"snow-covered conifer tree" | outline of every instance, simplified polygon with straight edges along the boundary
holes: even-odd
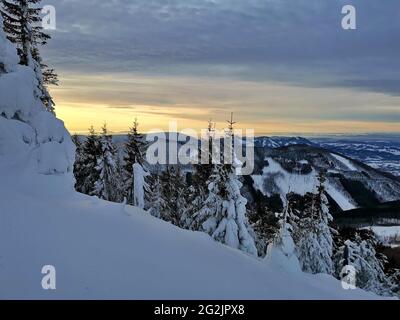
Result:
[[[46,85],[58,85],[57,75],[55,74],[54,69],[49,68],[43,61],[40,55],[39,46],[46,44],[51,37],[47,33],[43,32],[40,15],[41,9],[38,5],[41,0],[1,0],[1,7],[0,11],[4,21],[4,29],[10,41],[16,44],[20,58],[20,64],[31,67],[35,72],[38,83],[38,90],[37,94],[44,104],[47,110],[54,113],[54,103],[48,91]]]
[[[305,198],[306,202],[304,211],[301,214],[295,227],[295,234],[294,238],[297,246],[297,254],[302,268],[304,272],[313,273],[320,273],[333,274],[334,269],[332,260],[333,248],[332,230],[329,224],[332,219],[327,206],[327,200],[324,187],[325,177],[322,171],[319,175],[318,194],[306,194]]]
[[[102,131],[102,135],[99,142],[101,151],[100,156],[97,160],[97,165],[95,168],[98,173],[98,180],[95,182],[94,189],[90,194],[97,196],[102,199],[110,201],[119,202],[122,200],[121,197],[120,186],[119,181],[118,170],[116,163],[116,158],[117,154],[116,149],[112,141],[112,137],[108,133],[106,124],[103,125]]]
[[[187,216],[185,220],[185,228],[195,230],[200,230],[201,226],[198,219],[195,217],[197,213],[203,206],[209,194],[208,187],[208,182],[213,172],[214,168],[212,157],[214,133],[214,124],[210,119],[207,130],[207,136],[202,138],[207,140],[205,144],[199,146],[199,163],[194,165],[194,172],[192,178],[192,183],[189,190],[189,207],[187,212]],[[207,158],[207,161],[202,161],[202,157]]]
[[[160,212],[160,218],[173,224],[179,227],[183,227],[184,225],[183,220],[186,215],[187,205],[187,192],[188,190],[185,179],[179,167],[170,165],[161,174],[160,180],[162,187],[162,201],[161,199],[162,206]]]
[[[75,189],[79,192],[90,195],[94,190],[95,182],[99,180],[99,173],[97,169],[96,170],[98,160],[101,155],[100,139],[92,126],[89,130],[89,134],[77,150],[78,151],[74,167],[74,173],[76,181]]]
[[[269,208],[265,207],[262,211],[254,213],[251,217],[251,226],[254,231],[255,235],[255,241],[259,256],[263,257],[267,254],[268,246],[274,242],[279,235],[281,229],[280,220],[276,213],[272,212]]]
[[[76,134],[75,134],[71,136],[71,138],[73,142],[77,149],[79,149],[82,145],[82,144],[78,135]]]
[[[137,191],[139,192],[139,185],[143,185],[143,194],[141,194],[139,198],[145,198],[147,193],[146,186],[146,178],[148,175],[148,171],[146,167],[145,155],[147,144],[143,135],[138,132],[139,123],[136,118],[128,134],[127,141],[125,144],[123,166],[123,184],[124,194],[127,199],[128,204],[137,205],[135,201],[134,186],[138,187]],[[135,176],[134,167],[139,176],[135,183]]]
[[[246,208],[247,200],[242,196],[240,191],[242,184],[236,174],[236,169],[234,164],[228,163],[214,164],[213,172],[208,182],[208,187],[209,193],[204,205],[195,218],[201,222],[201,228],[216,240],[229,246],[243,251],[252,255],[257,255],[257,251],[252,234],[253,234],[246,215]],[[230,154],[230,158],[234,160],[233,147],[231,144],[233,141],[233,121],[231,121],[226,140],[228,144],[226,147],[228,151],[224,154]]]
[[[148,209],[150,214],[155,217],[160,218],[161,216],[161,212],[165,207],[165,203],[163,199],[163,193],[161,180],[159,171],[157,171],[152,173],[149,177],[148,190],[149,190],[148,195]]]
[[[341,232],[344,236],[344,240],[339,247],[335,255],[334,261],[335,261],[336,276],[340,278],[343,267],[350,266],[354,267],[356,271],[356,286],[362,289],[373,292],[380,295],[390,296],[394,294],[392,290],[394,287],[389,278],[384,271],[384,264],[386,261],[376,252],[377,242],[376,238],[372,231],[366,230],[352,230],[348,229]]]
[[[255,246],[254,240],[251,236],[250,227],[247,220],[246,213],[246,208],[247,200],[241,195],[240,190],[242,185],[233,171],[230,166],[221,165],[217,165],[214,172],[209,181],[209,195],[198,215],[203,220],[202,229],[209,234],[216,240],[234,248],[239,249],[253,255],[257,255],[257,250]]]
[[[82,143],[78,135],[74,134],[71,138],[76,148],[75,154],[74,173],[76,181],[76,182],[75,188],[77,189],[77,184],[78,186],[77,179],[77,178],[79,174],[78,172],[81,170],[81,166],[80,168],[82,161],[81,162],[82,152]],[[82,183],[82,181],[80,181],[79,184],[80,186]]]

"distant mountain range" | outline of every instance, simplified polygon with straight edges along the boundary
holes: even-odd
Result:
[[[273,136],[263,136],[255,138],[255,147],[260,148],[271,148],[271,149],[296,145],[304,145],[322,148],[343,155],[352,159],[357,160],[371,167],[400,178],[400,135],[392,134],[369,134],[367,135],[357,135],[347,136],[341,135],[325,137],[311,137],[307,138],[303,137]],[[126,135],[120,134],[113,136],[113,140],[118,145],[120,150],[123,144],[126,139]]]
[[[247,177],[246,182],[249,194],[246,196],[251,199],[255,191],[260,191],[264,196],[271,197],[278,194],[283,201],[287,193],[292,192],[302,195],[308,192],[314,192],[317,184],[317,175],[322,170],[327,172],[326,188],[333,211],[338,212],[350,210],[361,207],[375,206],[390,201],[400,200],[400,179],[389,174],[373,168],[359,161],[326,149],[311,143],[310,145],[304,144],[298,145],[294,144],[277,148],[261,147],[256,147],[255,163],[256,167],[255,171],[251,178],[251,182]]]
[[[366,136],[342,137],[319,138],[311,140],[322,147],[345,155],[369,165],[380,170],[385,171],[397,176],[400,176],[400,136],[397,137],[393,135],[385,136],[368,135]]]
[[[274,136],[264,136],[260,137],[256,137],[254,142],[256,147],[260,147],[275,148],[287,146],[292,145],[314,145],[314,143],[307,139],[302,137],[294,137]]]
[[[245,178],[246,197],[254,201],[255,193],[260,192],[267,197],[279,196],[283,200],[287,192],[294,192],[302,195],[308,192],[312,192],[317,182],[317,175],[320,170],[327,170],[327,190],[333,211],[338,212],[364,207],[377,206],[384,202],[400,200],[400,172],[393,169],[400,164],[400,143],[394,139],[383,140],[366,136],[364,141],[359,137],[347,138],[342,136],[338,137],[320,138],[266,136],[255,138],[255,170],[253,176]],[[118,135],[113,138],[121,154],[126,136]],[[371,159],[375,159],[374,166],[370,166]]]
[[[343,155],[352,159],[357,160],[371,167],[390,174],[394,176],[400,177],[400,135],[392,134],[368,134],[366,135],[354,135],[346,136],[342,135],[323,137],[311,137],[307,138],[303,137],[273,136],[263,136],[255,138],[255,147],[260,148],[271,148],[271,149],[296,145],[305,145],[322,148]],[[115,135],[113,138],[115,143],[121,146],[126,139],[126,135]]]
[[[301,145],[317,146],[342,154],[356,160],[358,160],[372,167],[393,174],[391,175],[400,176],[400,135],[389,134],[387,135],[378,135],[373,134],[369,135],[347,136],[313,137],[315,138],[292,137],[257,137],[254,144],[258,147],[265,147],[274,148],[292,145]]]
[[[244,177],[243,193],[250,203],[257,203],[261,197],[271,204],[271,210],[279,210],[283,204],[287,193],[292,192],[302,195],[316,190],[318,171],[323,170],[327,172],[326,190],[332,213],[340,214],[344,211],[351,213],[365,208],[376,211],[376,215],[380,215],[380,207],[388,202],[398,203],[400,199],[400,141],[395,139],[386,139],[368,136],[356,137],[326,137],[322,138],[286,137],[271,136],[271,137],[255,137],[255,169],[253,175]],[[126,139],[126,135],[117,135],[112,137],[122,158],[123,152],[123,145]],[[186,166],[185,172],[191,172],[191,167]],[[399,207],[395,205],[394,209],[396,214]]]

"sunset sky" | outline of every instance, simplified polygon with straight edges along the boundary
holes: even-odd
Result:
[[[43,3],[54,5],[57,11],[57,30],[51,32],[53,38],[44,51],[45,58],[60,73],[60,87],[50,89],[57,104],[56,112],[72,132],[85,132],[92,123],[98,129],[105,120],[112,132],[126,132],[136,116],[143,131],[154,129],[168,129],[168,121],[176,119],[180,128],[202,129],[211,117],[222,127],[232,111],[241,128],[254,128],[257,134],[303,134],[374,132],[400,132],[400,5],[397,0],[385,0],[384,4],[376,0],[327,1],[315,0],[135,0],[47,0]],[[357,30],[342,30],[341,25],[341,9],[344,4],[353,4],[357,10]]]

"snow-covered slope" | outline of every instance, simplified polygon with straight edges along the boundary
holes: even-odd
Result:
[[[388,245],[399,246],[400,244],[400,226],[373,226],[375,227],[366,228],[373,231],[381,242]]]
[[[90,298],[179,299],[341,299],[377,298],[371,294],[360,291],[342,290],[340,282],[327,275],[310,275],[295,271],[289,271],[289,264],[275,259],[261,261],[217,243],[205,234],[185,231],[157,219],[138,209],[110,203],[76,193],[68,186],[63,175],[44,176],[34,172],[34,164],[25,165],[26,155],[22,155],[17,161],[6,162],[0,157],[0,193],[7,201],[0,202],[0,298],[46,299],[71,298],[85,299]],[[57,290],[46,291],[41,288],[41,270],[44,265],[53,265],[57,272]]]
[[[400,199],[400,182],[394,177],[344,156],[318,147],[305,145],[291,145],[286,147],[272,148],[257,148],[255,160],[256,169],[252,177],[253,187],[269,197],[275,194],[279,194],[283,200],[288,192],[293,192],[301,195],[314,191],[317,185],[317,175],[322,170],[326,171],[327,178],[326,189],[331,199],[341,210],[345,211],[360,207],[368,206]]]
[[[313,168],[310,173],[304,174],[300,174],[295,172],[291,173],[282,168],[282,166],[271,158],[265,158],[269,165],[263,168],[262,175],[253,175],[252,178],[255,183],[256,189],[261,191],[264,195],[271,196],[274,194],[279,194],[283,202],[285,202],[286,194],[292,192],[304,196],[306,193],[311,192],[315,193],[318,185],[318,173]],[[348,194],[334,183],[330,181],[327,181],[326,186],[326,190],[333,200],[339,205],[342,210],[350,210],[356,208],[356,204]]]

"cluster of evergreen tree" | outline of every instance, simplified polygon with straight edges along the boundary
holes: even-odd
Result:
[[[43,31],[40,14],[41,10],[40,4],[41,0],[1,0],[0,5],[0,12],[3,19],[4,30],[9,40],[16,45],[20,59],[20,64],[32,68],[36,76],[37,82],[37,95],[44,104],[48,111],[54,113],[54,102],[48,91],[47,85],[58,85],[58,77],[54,70],[47,65],[43,60],[40,54],[40,47],[46,44],[51,37]]]
[[[325,188],[326,174],[321,170],[313,192],[307,193],[303,196],[289,192],[284,199],[267,198],[259,192],[254,192],[250,205],[242,193],[242,181],[236,173],[238,166],[235,161],[226,164],[224,159],[227,155],[234,158],[233,149],[233,125],[227,132],[228,139],[220,143],[229,143],[229,153],[223,152],[224,146],[220,146],[221,162],[212,162],[213,140],[213,125],[209,124],[206,150],[201,149],[204,144],[199,145],[199,156],[204,153],[209,156],[209,163],[195,165],[187,172],[179,165],[171,165],[152,167],[148,166],[145,159],[147,144],[144,136],[138,132],[138,122],[135,121],[124,144],[123,153],[119,156],[105,125],[98,136],[92,127],[84,142],[75,137],[78,152],[75,165],[76,189],[83,193],[94,195],[106,200],[120,202],[126,199],[126,203],[146,209],[151,215],[169,222],[181,228],[207,233],[217,241],[255,256],[265,257],[272,249],[278,247],[289,258],[295,256],[304,272],[329,274],[341,279],[343,268],[350,265],[356,269],[356,286],[383,295],[390,295],[399,291],[398,282],[400,272],[388,263],[380,252],[378,243],[371,232],[355,230],[340,230],[334,227]]]
[[[389,265],[388,259],[382,252],[382,245],[380,245],[372,231],[364,229],[359,230],[347,228],[342,230],[335,239],[336,243],[336,248],[333,256],[334,266],[334,275],[339,278],[342,276],[343,268],[350,265],[354,267],[356,272],[355,283],[357,287],[385,296],[400,295],[399,278],[400,270],[393,266]]]
[[[129,204],[144,208],[144,200],[147,189],[147,185],[146,181],[147,171],[145,167],[144,150],[146,144],[142,135],[138,133],[138,122],[135,120],[133,127],[131,128],[124,146],[125,153],[122,165],[121,163],[117,148],[108,132],[106,124],[102,127],[102,134],[97,134],[92,126],[89,130],[89,134],[83,142],[75,135],[73,139],[76,145],[76,159],[74,167],[74,172],[76,180],[75,188],[79,192],[90,195],[95,196],[108,201],[121,202],[125,200]]]
[[[236,165],[224,163],[224,157],[228,155],[233,159],[233,122],[227,133],[230,142],[229,152],[221,153],[221,163],[211,163],[195,166],[192,178],[188,179],[187,173],[182,172],[180,165],[167,165],[150,171],[145,159],[145,153],[147,146],[143,135],[138,132],[138,123],[136,120],[129,133],[123,149],[123,157],[121,165],[116,149],[105,125],[102,129],[102,134],[97,135],[92,127],[89,134],[82,143],[78,137],[73,137],[77,147],[77,155],[74,169],[76,180],[76,190],[89,195],[93,195],[106,200],[120,202],[126,199],[126,203],[146,209],[153,215],[182,228],[206,232],[216,240],[227,245],[244,251],[252,255],[257,255],[257,250],[253,237],[254,233],[247,219],[246,199],[241,195],[241,183],[236,173]],[[211,162],[213,131],[210,123],[208,152]]]
[[[286,202],[281,209],[271,210],[272,206],[262,196],[256,201],[260,204],[252,208],[250,218],[255,235],[256,244],[260,256],[265,256],[272,247],[279,247],[288,257],[292,254],[296,256],[303,271],[314,274],[319,273],[331,274],[341,281],[344,276],[343,272],[349,265],[355,268],[355,286],[384,296],[399,295],[400,291],[399,281],[400,271],[396,265],[389,263],[373,232],[368,230],[340,229],[334,226],[330,213],[324,185],[326,179],[323,170],[318,177],[318,184],[314,193],[307,193],[303,196],[293,193],[287,193]]]

